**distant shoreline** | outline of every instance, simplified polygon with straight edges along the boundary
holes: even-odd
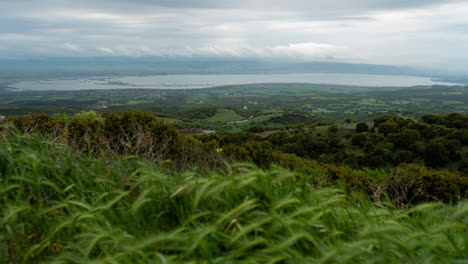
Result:
[[[11,90],[24,91],[65,90],[99,90],[122,89],[161,89],[165,90],[188,89],[202,89],[228,85],[237,85],[271,83],[301,83],[325,85],[359,86],[372,87],[401,87],[424,86],[438,85],[453,86],[461,86],[462,84],[451,82],[447,82],[440,79],[426,77],[399,75],[348,74],[320,73],[311,73],[309,74],[216,74],[210,75],[193,74],[130,76],[91,77],[61,78],[53,78],[38,80],[28,80],[15,82],[8,85]]]

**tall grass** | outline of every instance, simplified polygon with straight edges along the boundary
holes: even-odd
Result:
[[[366,197],[346,194],[341,189],[323,189],[313,185],[314,175],[296,174],[277,167],[266,171],[249,164],[237,164],[222,172],[201,172],[195,168],[187,173],[175,173],[162,163],[152,164],[129,157],[124,158],[108,157],[91,158],[71,152],[67,146],[53,143],[33,135],[21,135],[12,133],[0,136],[0,263],[243,263],[466,263],[468,259],[468,205],[465,201],[455,205],[423,204],[407,210],[397,209],[390,203],[373,203]]]

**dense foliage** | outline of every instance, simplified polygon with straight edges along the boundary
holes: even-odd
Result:
[[[108,155],[127,156],[134,155],[149,160],[170,160],[173,164],[173,168],[184,168],[188,166],[197,165],[205,167],[212,167],[221,166],[222,162],[215,150],[204,145],[190,137],[179,134],[173,126],[157,118],[151,113],[135,111],[128,111],[121,114],[110,113],[104,118],[93,111],[79,113],[73,116],[63,115],[50,116],[45,114],[37,114],[8,117],[4,122],[10,122],[23,133],[38,133],[56,142],[67,144],[75,151],[79,151],[88,155],[101,156]]]
[[[396,116],[385,116],[375,119],[372,129],[365,123],[356,124],[354,131],[341,129],[336,125],[331,125],[321,132],[313,126],[304,125],[287,127],[264,138],[254,133],[241,133],[226,135],[212,134],[184,135],[177,132],[175,127],[146,112],[128,111],[121,114],[110,113],[104,117],[93,111],[79,113],[73,116],[59,115],[50,116],[43,114],[9,117],[4,121],[11,123],[23,133],[38,133],[52,141],[68,145],[74,151],[93,157],[135,157],[149,161],[170,161],[167,166],[179,171],[196,166],[203,170],[225,169],[231,162],[251,162],[262,168],[268,169],[274,164],[299,172],[310,173],[313,169],[322,171],[331,184],[344,184],[347,190],[361,192],[372,198],[386,196],[398,206],[430,201],[456,202],[468,197],[468,160],[463,152],[462,147],[468,144],[468,130],[463,128],[465,115],[451,114],[449,120],[460,128],[448,127],[426,120],[437,120],[438,116],[425,116],[418,122]],[[370,169],[380,169],[379,173],[366,173]],[[4,128],[5,134],[13,128]]]
[[[258,127],[248,132],[227,135],[213,134],[186,135],[178,133],[175,127],[149,113],[136,111],[103,115],[90,110],[73,115],[61,114],[54,115],[38,114],[8,117],[0,127],[0,263],[115,263],[153,262],[158,263],[382,263],[437,263],[462,262],[468,260],[468,211],[466,201],[468,194],[468,161],[463,150],[467,143],[467,115],[425,116],[419,121],[389,115],[377,118],[370,124],[316,126],[304,124],[288,125],[270,133],[266,128]]]
[[[422,163],[430,167],[438,168],[447,167],[456,167],[466,157],[466,153],[463,149],[468,143],[468,115],[456,114],[450,114],[447,119],[443,116],[424,116],[420,122],[393,115],[388,115],[376,118],[371,129],[367,123],[357,123],[354,130],[341,129],[336,125],[328,126],[326,130],[319,131],[315,127],[305,126],[297,126],[293,129],[287,128],[272,134],[265,138],[249,134],[240,134],[219,136],[211,135],[198,137],[204,141],[209,141],[216,138],[222,148],[226,145],[233,144],[239,148],[244,144],[255,144],[262,141],[263,149],[268,148],[279,153],[290,153],[300,157],[347,165],[353,168],[375,167],[392,167],[404,163]],[[260,127],[255,127],[253,132],[262,131]],[[437,122],[437,118],[447,123]]]
[[[224,170],[202,172],[196,169],[177,174],[162,162],[149,162],[134,156],[101,156],[72,150],[69,146],[48,140],[36,135],[22,135],[9,128],[0,135],[0,263],[290,263],[460,263],[468,259],[468,205],[464,202],[449,206],[439,203],[425,204],[401,210],[385,197],[374,197],[375,202],[359,192],[349,193],[332,187],[330,180],[342,178],[346,181],[366,176],[380,177],[379,170],[351,171],[341,167],[314,167],[307,173],[294,173],[274,167],[266,171],[248,164],[230,165]],[[410,166],[398,170],[395,175],[430,177],[441,172]],[[400,191],[403,186],[396,184],[393,189]],[[352,187],[359,182],[347,182]],[[113,116],[119,121],[124,117]],[[437,182],[431,187],[439,188]]]

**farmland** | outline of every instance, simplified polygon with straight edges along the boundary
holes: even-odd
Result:
[[[181,123],[194,122],[206,129],[218,129],[222,131],[241,131],[253,125],[277,126],[281,116],[288,114],[303,115],[303,120],[289,122],[306,122],[321,119],[339,123],[349,119],[356,121],[371,121],[374,117],[386,114],[396,114],[408,117],[417,118],[425,114],[438,114],[454,112],[464,113],[468,111],[468,89],[463,86],[436,86],[403,88],[399,87],[365,87],[305,84],[253,84],[245,85],[225,86],[201,89],[177,90],[125,89],[121,90],[50,91],[2,91],[0,98],[0,113],[7,115],[44,112],[49,113],[76,113],[83,110],[96,110],[101,112],[120,111],[128,109],[138,109],[152,112],[173,122]],[[214,109],[194,117],[190,112],[199,112],[208,109]]]

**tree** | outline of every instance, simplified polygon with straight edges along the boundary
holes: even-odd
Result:
[[[328,151],[329,146],[328,145],[323,138],[315,137],[316,136],[312,137],[308,137],[303,140],[302,143],[303,146],[307,156],[311,158],[318,158],[321,154],[329,152]]]
[[[465,175],[468,175],[468,158],[464,158],[464,159],[460,161],[458,168],[459,171]]]
[[[350,124],[354,122],[355,121],[351,118],[346,118],[344,122],[347,124]]]
[[[381,123],[378,127],[379,134],[380,133],[385,135],[385,136],[391,133],[396,133],[399,131],[399,127],[397,123],[393,121],[386,121],[388,122]]]
[[[362,133],[354,134],[351,140],[352,145],[355,146],[362,146],[366,143],[367,139],[367,133],[363,132],[365,133]]]
[[[75,114],[73,118],[75,120],[86,122],[90,122],[94,121],[103,122],[104,120],[104,119],[100,114],[93,110],[87,111],[84,110],[79,113]]]
[[[445,163],[449,161],[449,153],[441,143],[438,143],[430,142],[426,147],[423,154],[426,165],[433,167],[440,167],[444,165]]]
[[[435,124],[439,123],[440,118],[436,115],[425,115],[421,117],[421,120],[426,123],[431,124]]]
[[[418,131],[414,129],[404,129],[402,132],[398,133],[389,134],[388,136],[391,142],[395,144],[398,148],[406,149],[410,149],[417,141],[421,139],[421,135],[420,135],[419,131]]]
[[[338,126],[336,124],[332,124],[334,125],[331,125],[328,127],[327,132],[330,134],[334,134],[338,132]]]
[[[357,133],[368,132],[369,130],[369,126],[365,123],[361,122],[357,124],[356,127],[356,131]]]
[[[401,150],[397,152],[395,157],[394,160],[396,164],[397,165],[403,163],[410,163],[413,161],[414,157],[414,152],[407,150]]]

